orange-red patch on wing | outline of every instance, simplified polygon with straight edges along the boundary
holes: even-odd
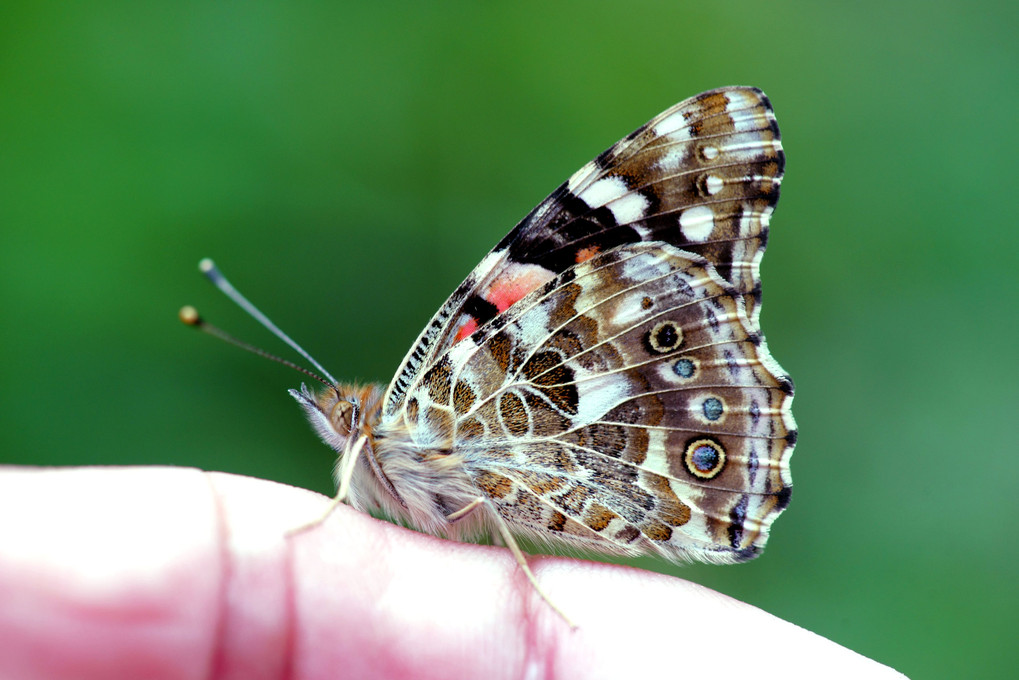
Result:
[[[455,337],[454,343],[457,343],[469,336],[476,331],[478,327],[478,321],[472,317],[460,327]]]
[[[575,259],[577,264],[587,261],[599,253],[600,247],[596,245],[592,245],[579,249],[576,254]]]
[[[510,272],[494,281],[489,288],[484,297],[496,307],[499,313],[502,313],[529,293],[553,278],[552,272],[538,266],[524,267],[520,266],[516,271]]]

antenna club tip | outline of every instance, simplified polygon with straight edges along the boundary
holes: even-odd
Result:
[[[193,306],[187,305],[181,308],[178,314],[179,318],[184,324],[192,326],[198,326],[203,322],[197,310]]]
[[[203,274],[207,274],[217,268],[214,262],[211,258],[203,258],[198,265],[199,269]]]

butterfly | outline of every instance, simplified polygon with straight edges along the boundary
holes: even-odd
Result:
[[[784,155],[770,102],[758,88],[730,87],[705,92],[673,106],[589,162],[527,215],[481,262],[438,310],[410,349],[389,385],[340,385],[330,378],[324,390],[290,390],[323,440],[337,452],[338,501],[365,511],[379,510],[423,532],[463,540],[490,534],[508,544],[533,585],[542,592],[515,540],[520,535],[545,544],[625,556],[655,555],[674,561],[740,562],[761,552],[773,521],[789,503],[792,488],[789,463],[797,435],[790,409],[794,383],[772,358],[759,327],[761,292],[759,268],[783,173]]]

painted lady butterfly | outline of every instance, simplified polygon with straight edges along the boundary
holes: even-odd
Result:
[[[790,410],[793,384],[770,355],[758,325],[761,293],[759,267],[782,177],[784,157],[770,102],[757,88],[731,87],[703,93],[672,107],[595,158],[543,201],[489,253],[432,318],[388,385],[335,385],[320,392],[291,390],[322,439],[339,453],[337,498],[363,510],[379,509],[425,532],[459,539],[491,534],[503,537],[537,588],[513,535],[622,555],[654,554],[670,559],[725,563],[753,559],[763,548],[772,522],[789,503],[791,489],[789,462],[797,434]]]

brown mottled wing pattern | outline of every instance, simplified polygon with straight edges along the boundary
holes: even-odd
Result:
[[[441,416],[435,423],[417,422],[412,429],[452,432],[452,450],[473,481],[515,531],[621,554],[657,553],[669,558],[724,562],[750,559],[764,546],[770,525],[790,500],[791,480],[788,464],[797,432],[790,411],[793,384],[768,353],[763,338],[746,313],[744,292],[720,276],[706,259],[661,242],[622,245],[571,267],[447,352],[426,374],[411,398]]]
[[[385,397],[384,412],[393,416],[422,372],[452,346],[492,320],[527,293],[588,258],[621,245],[657,240],[703,256],[721,277],[743,297],[749,323],[756,329],[760,289],[757,269],[766,243],[769,218],[778,198],[784,163],[778,128],[768,99],[757,88],[731,87],[706,92],[677,104],[605,151],[539,204],[474,270],[430,321],[404,360]]]

